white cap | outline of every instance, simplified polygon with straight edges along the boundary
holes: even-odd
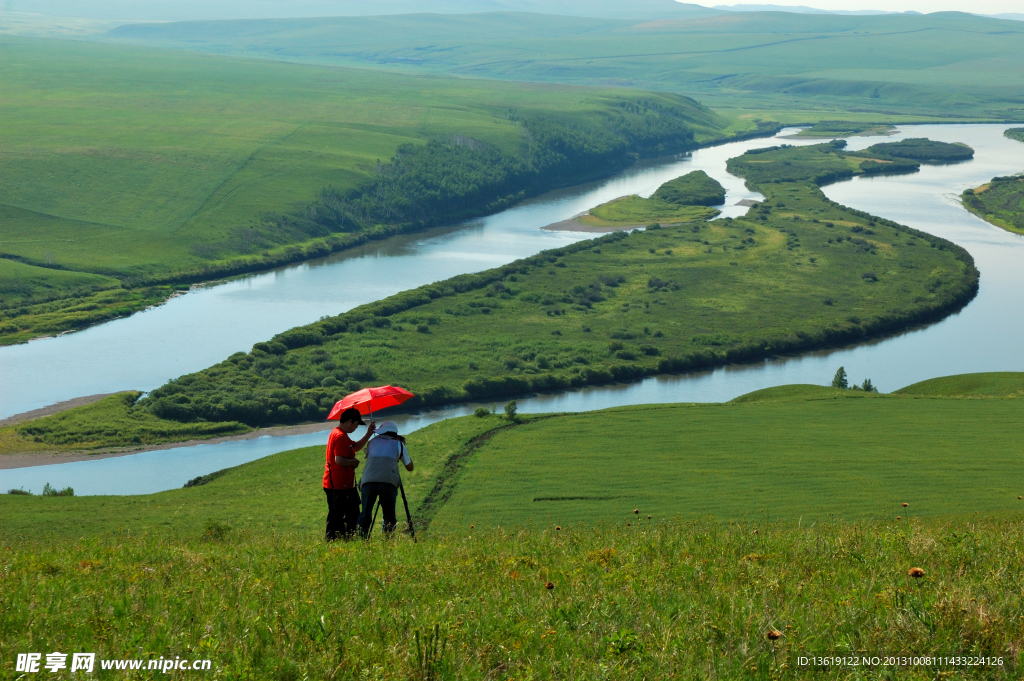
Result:
[[[375,428],[375,434],[390,433],[398,434],[398,428],[395,422],[391,421],[386,421]]]

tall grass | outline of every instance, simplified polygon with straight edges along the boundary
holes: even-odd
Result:
[[[159,539],[145,535],[113,534],[55,545],[7,537],[0,558],[0,644],[5,651],[0,674],[13,679],[14,652],[86,651],[107,658],[175,656],[213,659],[212,679],[618,679],[716,678],[739,679],[854,678],[935,679],[955,671],[957,678],[1018,678],[1024,666],[1024,522],[1018,517],[939,525],[911,522],[801,526],[794,523],[651,522],[642,517],[628,524],[536,529],[518,532],[465,530],[455,534],[429,536],[414,544],[406,538],[325,545],[310,535],[243,532],[217,525],[190,539]],[[926,666],[831,669],[800,665],[799,657],[834,655],[980,656],[1002,658],[1002,667]],[[920,579],[907,575],[916,566],[925,572]]]

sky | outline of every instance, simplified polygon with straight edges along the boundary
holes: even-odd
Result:
[[[705,0],[697,0],[696,4],[707,6],[741,4],[803,5],[820,9],[833,10],[872,10],[895,11],[914,11],[925,13],[944,11],[961,11],[979,14],[1024,13],[1024,0],[800,0],[788,2],[784,0],[720,0],[716,2]]]

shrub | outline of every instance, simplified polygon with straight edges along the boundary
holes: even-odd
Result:
[[[74,492],[73,488],[69,486],[61,490],[54,489],[47,481],[44,485],[41,496],[50,497],[74,497]]]

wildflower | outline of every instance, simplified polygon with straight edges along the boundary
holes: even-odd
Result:
[[[906,508],[907,507],[910,505],[906,502],[903,502],[902,505],[902,507]]]
[[[561,529],[561,527],[560,526],[556,526],[555,529],[556,531],[560,531]]]
[[[924,578],[925,572],[922,568],[918,567],[913,567],[908,570],[908,576],[917,579]]]
[[[1021,500],[1023,498],[1024,498],[1024,497],[1020,496],[1022,495],[1018,495],[1018,500]]]
[[[649,515],[647,517],[648,520],[651,520],[653,516]]]
[[[633,513],[638,515],[639,513],[639,509],[634,509]]]
[[[769,640],[774,641],[778,639],[783,636],[783,633],[773,628],[767,631],[766,635]]]
[[[631,525],[631,523],[627,522],[627,527],[630,527]]]
[[[550,581],[545,584],[545,588],[548,590],[553,590],[556,586],[551,582]]]
[[[897,520],[901,520],[902,519],[901,516],[897,516],[896,518]]]

